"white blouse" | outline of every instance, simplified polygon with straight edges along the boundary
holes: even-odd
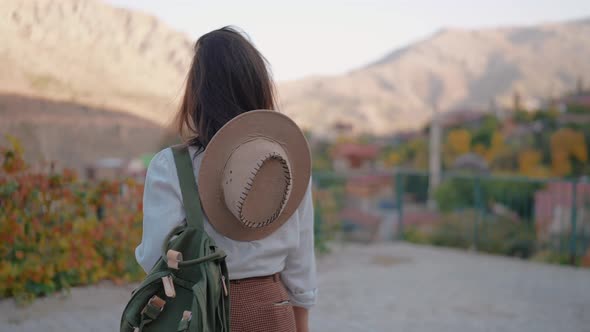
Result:
[[[239,279],[280,273],[293,305],[308,308],[315,304],[317,295],[316,267],[314,249],[313,209],[310,180],[307,191],[300,205],[292,217],[275,232],[263,239],[255,241],[235,241],[217,233],[204,216],[204,227],[206,232],[227,255],[226,260],[230,279]],[[167,234],[175,227],[181,224],[185,218],[181,192],[172,150],[168,147],[155,155],[148,168],[145,183],[143,202],[143,228],[142,241],[135,251],[136,259],[146,272],[150,271],[161,255],[161,248]],[[188,147],[192,157],[195,176],[197,180],[203,154],[197,152],[196,148]]]

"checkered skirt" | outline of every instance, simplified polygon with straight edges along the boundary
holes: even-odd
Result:
[[[296,332],[296,327],[293,308],[289,300],[288,294],[278,275],[274,277],[245,279],[239,280],[232,280],[230,283],[230,301],[231,305],[230,318],[231,332]]]

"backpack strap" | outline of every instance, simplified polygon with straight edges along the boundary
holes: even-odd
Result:
[[[187,145],[183,144],[171,147],[173,154],[178,176],[182,197],[186,215],[187,225],[197,229],[204,233],[203,218],[196,180],[194,174],[192,160]]]

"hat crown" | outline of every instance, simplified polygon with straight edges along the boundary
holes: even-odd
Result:
[[[256,228],[267,226],[276,220],[283,210],[291,192],[291,170],[288,156],[281,144],[269,138],[263,137],[256,137],[237,146],[231,153],[223,169],[221,184],[226,207],[245,227]]]
[[[311,172],[311,157],[308,144],[302,131],[288,116],[273,110],[251,110],[236,116],[219,129],[206,147],[199,171],[198,185],[201,203],[208,220],[215,231],[230,239],[238,241],[255,241],[269,236],[290,220],[300,205],[309,188]]]

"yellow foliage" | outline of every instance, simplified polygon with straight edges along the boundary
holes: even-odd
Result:
[[[566,176],[572,172],[571,157],[581,162],[585,162],[588,160],[586,144],[584,134],[570,128],[561,128],[550,137],[552,170],[554,175],[559,176]]]
[[[337,143],[335,145],[346,143],[355,143],[358,141],[355,137],[342,135],[340,135],[336,138],[335,142]]]
[[[479,143],[473,147],[473,152],[485,158],[487,153],[487,149],[486,148],[483,144]]]
[[[12,146],[12,148],[17,155],[21,155],[23,154],[23,150],[22,146],[20,142],[16,137],[9,135],[6,136],[6,137],[9,142]]]
[[[504,139],[503,134],[499,132],[495,132],[492,137],[491,145],[486,154],[485,157],[488,162],[490,162],[496,158],[500,155],[501,155],[505,148]]]
[[[456,129],[451,131],[447,134],[445,143],[442,148],[443,150],[442,156],[444,164],[448,166],[453,164],[456,158],[470,151],[471,143],[471,135],[469,131],[465,129]],[[417,155],[415,159],[422,158],[419,163],[423,163],[427,166],[429,157],[427,151],[423,156]]]
[[[387,155],[384,161],[385,166],[389,167],[393,167],[397,165],[402,161],[402,157],[400,153],[393,151]]]
[[[572,168],[570,160],[569,160],[567,152],[559,150],[557,151],[552,151],[552,173],[557,176],[566,176],[571,172]]]
[[[25,301],[41,295],[45,295],[73,285],[81,285],[129,273],[133,280],[140,280],[144,275],[143,270],[134,261],[133,249],[141,239],[141,199],[144,186],[129,180],[125,184],[129,195],[121,194],[119,182],[84,183],[76,180],[75,174],[70,171],[48,174],[29,172],[22,159],[22,146],[13,138],[10,147],[0,146],[0,223],[0,297],[13,297]],[[112,208],[105,209],[103,219],[99,220],[96,211],[97,206]],[[115,265],[116,260],[128,262],[123,266]]]
[[[412,164],[414,168],[422,170],[427,169],[429,161],[429,157],[428,152],[427,150],[418,150],[416,153],[414,160]]]
[[[457,129],[450,131],[447,137],[447,142],[450,152],[456,155],[456,156],[464,154],[470,152],[471,140],[471,135],[468,130],[464,129]]]
[[[23,158],[23,150],[21,145],[19,141],[13,136],[7,135],[6,137],[11,146],[9,147],[0,146],[0,173],[12,174],[20,171],[24,171],[28,167],[25,162]]]
[[[529,149],[524,151],[520,153],[518,159],[519,169],[520,173],[525,175],[534,176],[538,174],[538,170],[540,166],[540,163],[542,159],[542,156],[540,152],[533,149]]]

